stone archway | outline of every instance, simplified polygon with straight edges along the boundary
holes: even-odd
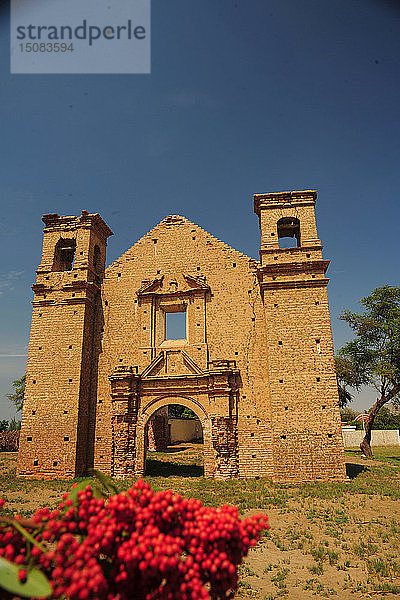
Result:
[[[202,424],[204,447],[204,476],[222,479],[238,476],[237,402],[239,373],[236,368],[234,361],[211,361],[206,371],[201,371],[184,351],[179,350],[176,357],[174,351],[162,351],[140,375],[136,367],[128,367],[120,364],[109,377],[111,384],[112,416],[112,459],[111,472],[113,476],[125,478],[144,474],[145,466],[145,427],[151,415],[159,409],[170,404],[180,404],[194,411]],[[167,371],[178,364],[180,359],[192,372],[183,373]]]
[[[144,405],[138,416],[136,431],[136,456],[135,473],[143,476],[145,472],[146,448],[145,438],[146,434],[146,425],[153,414],[159,409],[172,404],[178,404],[190,409],[195,413],[201,424],[203,432],[204,464],[204,477],[213,477],[215,469],[215,453],[212,443],[212,426],[210,418],[201,404],[194,399],[183,396],[173,395],[169,395],[161,398],[157,397],[150,400]]]

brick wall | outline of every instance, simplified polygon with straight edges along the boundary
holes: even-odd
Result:
[[[104,271],[106,240],[111,233],[99,216],[83,213],[81,218],[46,215],[42,262],[38,269],[28,362],[28,372],[18,467],[21,476],[74,476],[92,466],[106,473],[123,476],[144,472],[145,428],[155,411],[170,404],[181,404],[194,410],[203,425],[205,474],[219,478],[267,476],[277,480],[344,479],[344,463],[325,276],[328,261],[323,260],[315,223],[315,192],[255,195],[255,209],[259,217],[261,232],[260,263],[242,254],[183,217],[170,215]],[[279,219],[297,219],[300,224],[299,248],[279,249]],[[54,271],[56,246],[63,240],[74,239],[76,246],[74,268],[63,272]],[[165,313],[186,312],[186,340],[165,340]]]
[[[91,387],[92,371],[97,361],[92,352],[95,308],[99,295],[104,268],[106,239],[111,232],[98,215],[89,215],[83,211],[82,217],[60,217],[56,215],[46,215],[43,219],[45,223],[42,260],[38,268],[34,289],[33,312],[28,357],[25,395],[22,418],[21,437],[17,469],[18,475],[36,477],[70,477],[83,474],[87,469]],[[76,245],[72,269],[64,271],[54,270],[56,248],[60,240],[72,240]],[[95,245],[101,247],[101,263],[96,270],[92,267]]]

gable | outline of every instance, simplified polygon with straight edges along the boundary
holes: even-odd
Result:
[[[138,366],[139,372],[144,372],[152,358],[162,350],[167,339],[167,314],[172,313],[186,313],[186,336],[183,350],[204,372],[212,354],[213,359],[233,359],[240,354],[247,353],[254,343],[255,314],[262,307],[256,270],[257,262],[253,259],[227,245],[183,217],[173,216],[165,219],[141,239],[106,270],[102,288],[102,315],[104,320],[103,350],[113,364],[121,361]],[[166,358],[179,361],[175,364],[176,374],[196,374],[195,370],[180,356]],[[165,371],[165,367],[158,363],[151,366],[155,370],[151,377],[157,376],[157,370]],[[169,362],[168,373],[173,367],[173,362]]]
[[[249,262],[256,262],[252,258],[236,250],[184,217],[177,215],[169,215],[139,240],[119,258],[106,269],[106,276],[112,273],[139,256],[143,257],[143,253],[152,254],[154,259],[162,252],[173,260],[175,251],[185,249],[188,258],[198,250],[202,253],[212,255],[219,255],[222,260],[227,256],[234,260]],[[155,277],[147,283],[157,285]],[[143,286],[148,282],[144,281]]]

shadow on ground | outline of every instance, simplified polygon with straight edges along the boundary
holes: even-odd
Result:
[[[161,451],[164,453],[174,453],[186,451],[190,448],[186,446],[179,445],[175,447],[171,445]]]
[[[363,472],[369,470],[366,466],[361,465],[354,463],[348,463],[347,461],[346,466],[346,475],[351,479],[353,479]]]
[[[387,461],[392,463],[396,465],[400,465],[400,457],[398,456],[387,456],[386,459]],[[379,457],[377,457],[378,459],[379,461]]]
[[[203,467],[198,465],[188,465],[164,461],[160,461],[153,459],[147,459],[146,464],[146,476],[158,477],[156,476],[165,477],[171,476],[180,477],[200,477],[204,475]]]

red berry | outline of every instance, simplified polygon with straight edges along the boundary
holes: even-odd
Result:
[[[18,578],[20,582],[25,583],[27,579],[27,573],[26,569],[20,569],[18,572]]]

